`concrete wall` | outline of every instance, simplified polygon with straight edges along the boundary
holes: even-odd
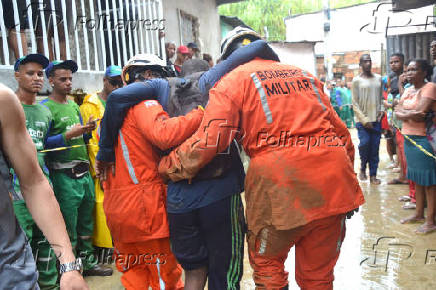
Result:
[[[317,73],[316,68],[316,60],[314,50],[314,43],[285,43],[277,42],[275,43],[269,43],[269,44],[279,56],[281,62],[288,64],[293,65],[308,71],[314,75]]]
[[[177,46],[181,45],[180,41],[179,22],[177,9],[180,9],[185,12],[198,18],[199,22],[199,44],[201,49],[201,53],[209,53],[213,58],[215,62],[219,55],[219,47],[221,36],[220,22],[217,8],[215,0],[186,0],[182,1],[178,0],[163,0],[163,4],[164,16],[166,20],[165,40],[166,42],[171,41],[175,42]]]

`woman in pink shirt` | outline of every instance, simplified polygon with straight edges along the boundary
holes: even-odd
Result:
[[[417,59],[409,62],[406,72],[408,80],[412,86],[406,89],[401,98],[400,102],[395,111],[396,117],[403,122],[401,133],[413,140],[416,144],[420,145],[427,151],[434,155],[433,150],[426,136],[426,128],[425,119],[426,113],[432,110],[436,111],[436,84],[426,81],[431,78],[432,68],[426,60]],[[436,160],[422,152],[418,147],[406,138],[404,146],[407,162],[407,178],[416,183],[416,211],[414,215],[408,218],[401,220],[401,223],[423,223],[415,232],[425,234],[436,230],[435,220],[434,222],[436,205]],[[425,201],[427,201],[427,216],[424,218],[424,213]]]

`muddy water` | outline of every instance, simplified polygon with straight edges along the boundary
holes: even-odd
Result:
[[[385,167],[390,163],[386,151],[386,142],[382,140],[380,148],[380,163],[378,175],[383,184],[374,187],[367,182],[360,182],[364,191],[366,202],[359,212],[351,220],[347,220],[347,229],[346,236],[335,271],[334,289],[412,289],[416,290],[425,289],[436,289],[436,232],[425,236],[417,235],[413,232],[418,225],[403,225],[399,223],[400,219],[412,214],[413,210],[405,210],[401,208],[402,203],[398,201],[398,197],[408,193],[408,186],[402,185],[386,185],[387,181],[398,176]],[[120,276],[117,272],[114,277],[104,278],[97,277],[87,278],[91,289],[122,289],[120,282]],[[252,272],[246,252],[244,259],[244,273],[241,283],[241,289],[254,289],[254,284],[252,280]],[[290,289],[299,289],[294,279],[294,252],[291,251],[285,265],[289,273]],[[356,147],[356,158],[355,167],[357,173],[359,168],[359,161],[357,149],[358,140],[356,130],[351,130],[353,141]]]

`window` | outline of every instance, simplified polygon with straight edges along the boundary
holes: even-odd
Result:
[[[185,45],[190,42],[197,42],[199,33],[199,25],[198,18],[187,13],[181,10],[179,10],[179,18],[180,40],[181,44]]]

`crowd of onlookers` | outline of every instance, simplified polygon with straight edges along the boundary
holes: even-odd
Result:
[[[165,45],[167,66],[169,66],[172,76],[181,76],[182,68],[184,62],[190,59],[195,58],[200,58],[201,51],[196,43],[191,42],[186,45],[180,45],[176,50],[176,46],[174,42],[166,42]],[[209,67],[213,67],[214,63],[211,54],[203,53],[201,57],[209,64]],[[173,62],[174,56],[176,56],[175,60]]]
[[[415,232],[420,233],[427,233],[436,230],[435,220],[436,196],[436,168],[434,148],[436,137],[433,123],[436,97],[436,77],[430,63],[423,59],[412,59],[406,62],[403,53],[395,53],[390,56],[389,63],[391,72],[383,77],[372,72],[372,62],[369,54],[362,55],[360,61],[361,73],[345,86],[345,82],[340,79],[326,83],[326,91],[330,96],[331,104],[348,128],[356,127],[360,142],[358,146],[361,162],[359,176],[360,180],[367,180],[366,168],[369,164],[370,184],[377,185],[382,182],[377,178],[380,138],[384,135],[390,162],[387,167],[399,176],[386,183],[390,185],[399,185],[403,184],[409,186],[409,195],[399,197],[399,201],[405,202],[402,208],[415,210],[415,214],[410,217],[401,220],[401,223],[423,223]],[[436,41],[432,41],[430,48],[432,59],[436,61]],[[425,217],[424,208],[428,209]]]

